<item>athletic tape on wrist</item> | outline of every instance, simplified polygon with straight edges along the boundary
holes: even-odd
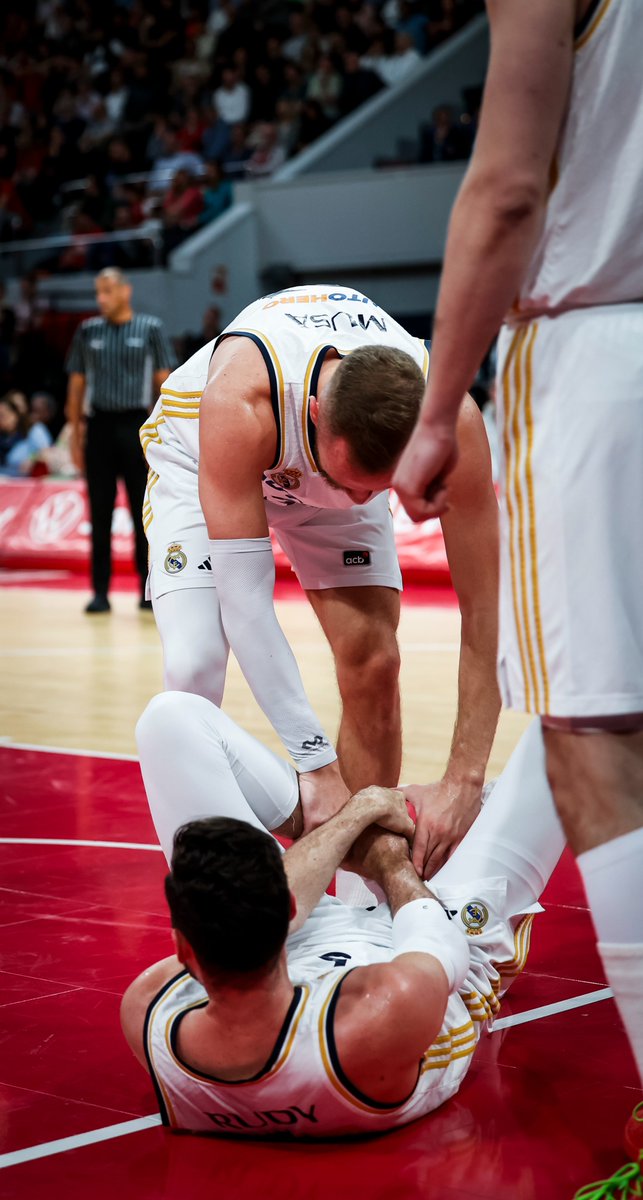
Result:
[[[464,934],[449,918],[438,902],[427,897],[409,902],[398,911],[393,920],[392,933],[394,957],[407,953],[425,953],[434,956],[441,964],[447,976],[450,994],[463,984],[469,965],[469,945]]]

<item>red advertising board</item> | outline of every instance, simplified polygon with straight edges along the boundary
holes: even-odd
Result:
[[[0,567],[86,570],[89,562],[91,529],[84,483],[77,480],[54,480],[45,478],[23,480],[0,480]],[[391,500],[399,559],[406,581],[432,584],[448,584],[450,580],[440,522],[432,521],[416,526],[408,519],[396,497],[392,495]],[[112,528],[113,569],[118,572],[133,572],[133,526],[124,486],[119,484]],[[273,539],[277,573],[283,577],[291,571],[284,553]]]

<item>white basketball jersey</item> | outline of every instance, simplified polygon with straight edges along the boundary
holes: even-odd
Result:
[[[602,0],[591,6],[576,40],[569,106],[552,169],[552,187],[544,228],[512,316],[527,317],[590,305],[643,301],[643,8],[640,0]]]
[[[333,1025],[335,1006],[348,971],[332,970],[308,984],[296,985],[293,1000],[269,1060],[252,1080],[228,1083],[199,1073],[182,1061],[176,1046],[181,1018],[191,1009],[207,1004],[203,987],[185,972],[171,981],[150,1009],[146,1026],[146,1051],[159,1099],[164,1123],[174,1128],[192,1131],[270,1137],[286,1133],[296,1137],[319,1137],[381,1131],[405,1124],[435,1108],[457,1091],[477,1041],[477,1028],[459,995],[450,997],[442,1032],[420,1061],[417,1085],[406,1101],[393,1107],[373,1101],[362,1095],[344,1076],[335,1047]]]
[[[318,1137],[379,1132],[403,1125],[434,1110],[457,1091],[469,1067],[481,1032],[499,1011],[499,997],[523,967],[528,953],[532,913],[508,921],[501,916],[506,903],[506,879],[475,880],[446,892],[438,887],[441,901],[471,939],[471,958],[468,975],[458,993],[450,996],[440,1032],[419,1061],[416,1085],[403,1102],[393,1106],[373,1101],[359,1091],[344,1074],[334,1039],[334,1014],[343,981],[353,968],[393,959],[391,913],[384,903],[375,910],[354,909],[325,895],[299,932],[287,939],[288,970],[296,992],[272,1052],[263,1069],[251,1080],[230,1083],[199,1073],[181,1059],[177,1044],[181,1018],[192,1008],[208,1004],[204,988],[185,972],[173,978],[156,996],[149,1008],[145,1028],[146,1053],[165,1124],[177,1129],[267,1137],[286,1133],[293,1137]]]
[[[277,432],[276,459],[263,476],[263,492],[266,500],[287,505],[302,503],[318,508],[349,508],[353,503],[345,492],[332,488],[319,474],[313,452],[314,428],[309,411],[309,398],[315,395],[319,376],[326,355],[333,349],[343,356],[360,346],[381,344],[408,352],[427,376],[429,356],[424,342],[411,336],[385,312],[361,293],[335,285],[301,286],[261,298],[243,310],[227,328],[170,375],[162,388],[158,403],[140,435],[150,466],[157,471],[160,445],[178,466],[181,462],[188,470],[197,471],[199,452],[198,418],[201,394],[206,384],[211,357],[219,344],[228,336],[243,336],[252,340],[263,356],[268,373]]]

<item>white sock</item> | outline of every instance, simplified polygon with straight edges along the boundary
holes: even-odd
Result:
[[[643,901],[643,827],[596,847],[578,856],[578,863],[598,937],[598,950],[643,1082],[643,947],[640,918]]]
[[[601,942],[624,944],[640,943],[641,939],[641,912],[643,908],[643,827],[622,836],[615,838],[579,855],[577,859],[598,938]]]
[[[643,1085],[643,943],[613,944],[599,942],[597,947],[602,960],[606,976],[613,993],[637,1066],[641,1082]]]

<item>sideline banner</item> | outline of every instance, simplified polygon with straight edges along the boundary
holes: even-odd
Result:
[[[7,568],[35,568],[86,571],[89,565],[91,531],[85,485],[81,480],[58,480],[45,478],[0,481],[0,566]],[[396,541],[402,572],[408,582],[450,585],[450,578],[440,523],[434,520],[417,526],[412,524],[395,495],[391,496]],[[124,485],[119,481],[112,530],[113,571],[126,573],[133,572],[133,526]],[[273,546],[278,577],[286,578],[292,569],[286,557],[273,537]]]

